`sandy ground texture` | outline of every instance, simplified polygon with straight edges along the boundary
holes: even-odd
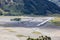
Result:
[[[50,36],[52,38],[52,40],[60,40],[60,27],[59,26],[56,26],[50,23],[47,23],[43,25],[42,26],[36,27],[36,26],[33,27],[33,26],[32,27],[25,27],[25,26],[24,27],[21,27],[21,26],[20,27],[17,27],[17,23],[16,26],[14,26],[16,22],[15,23],[13,23],[14,25],[13,25],[10,27],[10,24],[12,24],[11,22],[8,26],[2,25],[2,24],[6,24],[6,23],[4,23],[5,21],[9,21],[10,19],[13,18],[13,17],[10,18],[10,17],[5,17],[5,18],[4,17],[3,18],[1,16],[0,19],[1,19],[0,22],[1,25],[0,25],[0,40],[27,40],[28,37],[30,36],[30,37],[32,37],[32,38],[38,38],[39,36],[41,36],[41,35],[47,35],[47,36]],[[3,19],[3,20],[2,19]],[[2,20],[2,21],[1,20]],[[7,24],[8,24],[8,23]],[[9,26],[9,27],[8,27]]]
[[[51,29],[45,28],[31,28],[19,27],[0,27],[0,40],[27,40],[28,36],[32,37],[33,38],[37,38],[41,35],[46,35],[51,37],[52,39],[53,40],[60,40],[60,29],[56,29],[50,28]],[[39,33],[32,33],[34,32],[41,32]]]

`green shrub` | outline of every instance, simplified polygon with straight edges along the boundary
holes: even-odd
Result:
[[[45,36],[39,36],[39,38],[31,38],[29,36],[27,40],[51,40],[51,37]]]
[[[13,18],[15,19],[11,19],[11,21],[20,21],[22,19],[20,18]]]

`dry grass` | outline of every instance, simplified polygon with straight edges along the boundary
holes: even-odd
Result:
[[[35,31],[31,33],[35,34],[41,34],[41,33],[37,31]]]
[[[19,34],[15,35],[18,37],[27,37],[27,36]]]
[[[17,32],[15,30],[11,29],[4,29],[2,30],[6,30],[10,32]]]
[[[54,21],[56,21],[60,22],[60,17],[55,17]]]
[[[60,17],[56,17],[52,20],[51,21],[52,23],[58,26],[60,26]]]

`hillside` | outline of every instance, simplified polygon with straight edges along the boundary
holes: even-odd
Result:
[[[0,15],[9,16],[14,16],[27,15],[44,15],[55,14],[57,14],[55,13],[60,14],[60,7],[56,4],[50,1],[46,0],[0,0]]]

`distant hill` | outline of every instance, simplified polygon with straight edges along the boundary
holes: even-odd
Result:
[[[0,15],[9,16],[13,16],[26,15],[44,15],[55,14],[57,14],[55,13],[60,14],[60,7],[56,4],[50,1],[46,0],[0,0],[0,7],[1,11],[0,9]]]

